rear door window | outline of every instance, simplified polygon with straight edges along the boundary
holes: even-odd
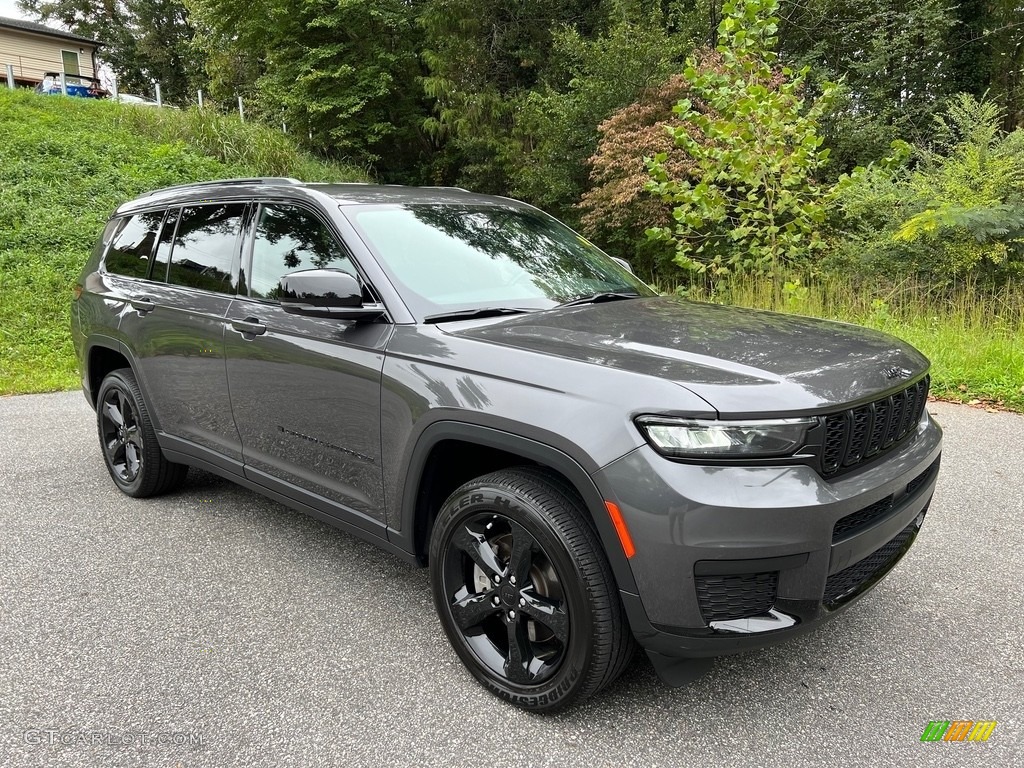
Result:
[[[235,289],[241,227],[245,203],[229,203],[182,207],[173,241],[167,280],[171,284],[234,295]]]
[[[119,275],[136,278],[146,278],[149,272],[154,245],[163,215],[163,211],[154,211],[134,215],[127,219],[114,237],[105,260],[105,267],[108,272]]]

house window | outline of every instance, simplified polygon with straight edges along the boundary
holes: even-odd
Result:
[[[66,75],[81,75],[79,57],[78,51],[65,50],[61,50],[63,70]]]

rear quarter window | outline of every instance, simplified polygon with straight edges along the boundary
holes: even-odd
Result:
[[[110,245],[104,264],[106,271],[114,274],[136,278],[144,278],[148,276],[154,246],[163,216],[163,211],[153,211],[134,215],[124,220],[116,230]]]

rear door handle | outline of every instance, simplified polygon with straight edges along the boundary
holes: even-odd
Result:
[[[240,333],[244,336],[252,336],[261,335],[266,332],[266,326],[260,322],[258,318],[252,317],[248,317],[243,320],[230,320],[232,329]]]
[[[143,314],[150,312],[155,308],[155,304],[146,296],[129,299],[129,302],[133,308]]]

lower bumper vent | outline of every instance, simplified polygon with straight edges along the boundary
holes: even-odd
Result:
[[[778,583],[778,571],[739,575],[695,575],[696,589],[701,613],[706,623],[746,618],[767,613],[773,606],[776,600]]]
[[[915,519],[893,539],[874,552],[858,562],[830,576],[826,582],[823,601],[828,609],[836,608],[854,597],[873,584],[896,565],[910,547],[919,529],[919,521]]]

